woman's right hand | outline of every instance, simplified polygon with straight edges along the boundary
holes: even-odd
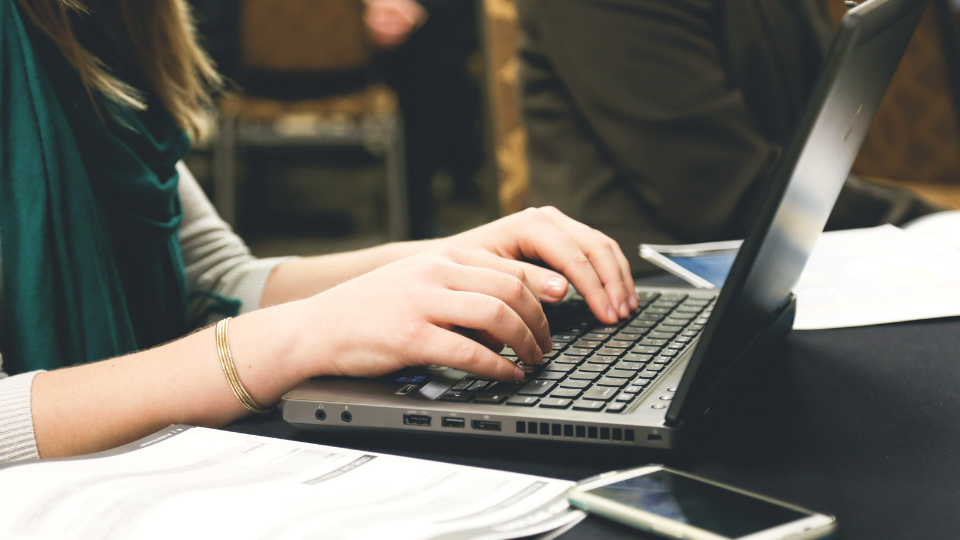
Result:
[[[515,381],[524,378],[524,372],[513,363],[497,354],[504,345],[510,345],[525,364],[539,364],[552,346],[547,320],[520,263],[481,251],[442,245],[413,256],[394,262],[298,303],[299,317],[307,326],[300,334],[294,357],[306,362],[311,376],[338,376],[371,377],[387,374],[409,366],[438,364],[503,381]]]

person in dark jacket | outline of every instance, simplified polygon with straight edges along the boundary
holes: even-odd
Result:
[[[522,37],[520,49],[523,115],[529,135],[530,205],[551,205],[615,238],[636,269],[644,268],[637,253],[638,243],[685,243],[742,238],[753,218],[751,210],[803,113],[832,34],[826,12],[818,0],[517,0]],[[902,222],[933,209],[904,190],[878,187],[851,176],[841,195],[827,228],[850,228]]]

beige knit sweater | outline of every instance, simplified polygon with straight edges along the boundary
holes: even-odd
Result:
[[[184,217],[179,234],[189,291],[210,291],[242,301],[241,313],[257,309],[267,279],[272,269],[285,259],[255,259],[244,243],[219,216],[188,169],[181,163],[177,165],[180,173],[179,191]],[[38,372],[26,373],[11,377],[2,372],[2,357],[0,357],[0,462],[39,458],[34,434],[31,410],[31,390],[33,378]],[[203,307],[201,300],[190,305],[191,314],[197,314]],[[0,286],[0,302],[2,302],[2,286]]]

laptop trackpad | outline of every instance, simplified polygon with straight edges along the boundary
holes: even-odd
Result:
[[[431,369],[431,380],[419,390],[419,393],[430,400],[434,400],[448,390],[455,384],[469,374],[464,371],[452,368],[444,368],[442,371]]]

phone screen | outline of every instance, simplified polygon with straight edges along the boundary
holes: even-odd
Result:
[[[706,483],[667,471],[661,470],[649,474],[635,477],[591,490],[592,494],[606,498],[628,506],[730,538],[735,538],[759,532],[805,518],[811,515]]]

